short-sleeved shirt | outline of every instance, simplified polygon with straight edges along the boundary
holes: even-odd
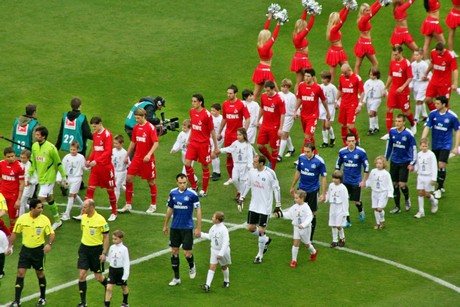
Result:
[[[93,132],[93,149],[88,161],[96,161],[97,164],[104,165],[108,165],[112,163],[111,159],[113,142],[112,133],[108,130],[104,128],[101,132]]]
[[[411,131],[405,128],[401,131],[399,131],[394,127],[389,130],[389,138],[387,142],[385,157],[393,163],[401,164],[404,163],[409,163],[414,166],[416,162],[417,153],[416,142],[414,137]]]
[[[147,121],[144,125],[136,124],[133,129],[132,133],[132,137],[131,141],[136,144],[136,148],[133,160],[138,159],[142,160],[149,152],[152,148],[153,144],[158,141],[157,133],[155,126],[148,122]],[[154,154],[152,154],[150,158],[149,162],[154,161]]]
[[[341,99],[341,108],[348,108],[355,109],[357,106],[359,101],[358,94],[359,94],[364,92],[363,83],[360,77],[357,74],[353,73],[348,77],[344,76],[346,75],[341,74],[339,81],[339,85],[338,89],[342,92]]]
[[[20,180],[24,180],[24,170],[20,162],[16,159],[12,164],[5,160],[1,160],[0,163],[0,175],[1,177],[0,192],[7,196],[12,194],[17,195],[19,191]]]
[[[232,137],[236,139],[237,129],[243,127],[243,118],[248,119],[251,117],[247,108],[241,100],[237,99],[233,104],[230,100],[226,100],[222,105],[223,117],[226,121],[226,127],[225,138]]]
[[[336,164],[336,169],[340,169],[343,164],[343,184],[349,184],[354,186],[358,186],[362,180],[362,168],[366,174],[369,172],[369,163],[366,152],[363,148],[356,146],[353,151],[350,151],[348,147],[344,147],[339,151],[338,158]]]
[[[313,192],[319,190],[320,184],[320,176],[326,177],[327,173],[325,163],[322,157],[315,155],[310,159],[309,159],[303,154],[299,156],[298,161],[297,169],[300,173],[299,185],[298,188],[307,192]]]
[[[264,115],[262,124],[261,128],[268,129],[280,129],[280,116],[285,114],[286,112],[285,108],[285,104],[283,100],[278,93],[271,97],[264,93],[261,97],[261,107],[263,110],[263,115]]]
[[[198,196],[196,192],[191,189],[186,189],[185,191],[181,191],[177,188],[175,188],[170,191],[169,198],[167,203],[168,207],[173,208],[173,217],[171,225],[171,229],[193,229],[194,225],[193,220],[193,210],[200,208],[200,204]]]
[[[50,220],[46,216],[41,214],[35,218],[32,217],[30,212],[22,215],[17,219],[13,232],[18,233],[16,234],[22,233],[22,243],[25,247],[30,248],[35,248],[45,244],[45,235],[49,235],[54,233],[54,230],[52,229]]]
[[[451,150],[453,143],[453,137],[452,132],[457,131],[460,127],[459,121],[457,116],[452,110],[448,110],[443,114],[437,110],[433,110],[429,115],[428,120],[424,125],[432,129],[432,150]]]
[[[39,184],[53,184],[56,180],[56,172],[58,169],[64,179],[66,176],[57,148],[53,144],[48,141],[46,141],[41,144],[39,142],[35,142],[32,146],[31,153],[31,166],[29,170],[28,174],[31,178],[33,176],[35,171],[37,171]]]
[[[3,194],[0,193],[0,211],[3,210],[8,211],[8,209],[6,201],[3,195]]]
[[[392,83],[390,89],[391,92],[395,91],[405,83],[408,79],[413,77],[411,64],[408,59],[403,58],[399,61],[394,60],[390,61],[389,76],[392,76]],[[401,94],[409,94],[410,90],[408,86],[406,86]]]
[[[443,55],[439,55],[436,50],[431,50],[431,62],[433,66],[433,74],[430,83],[438,85],[451,85],[452,79],[452,71],[458,69],[457,59],[452,55],[450,51],[445,50]]]
[[[103,234],[108,233],[110,229],[108,224],[104,217],[96,212],[95,212],[93,216],[89,218],[87,214],[83,214],[81,221],[81,226],[82,234],[81,243],[87,246],[97,246],[103,244]]]
[[[191,128],[190,143],[197,143],[200,145],[209,144],[211,134],[214,128],[213,120],[211,113],[207,110],[203,108],[199,113],[193,107],[190,111]]]
[[[327,100],[325,96],[322,88],[316,83],[309,85],[305,82],[301,82],[298,88],[297,95],[296,93],[297,98],[301,100],[301,116],[307,118],[313,118],[317,119],[319,116],[319,98],[323,101]]]

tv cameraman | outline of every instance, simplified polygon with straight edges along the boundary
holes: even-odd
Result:
[[[138,102],[132,107],[125,121],[125,131],[128,135],[131,140],[133,128],[136,124],[136,121],[134,115],[134,111],[138,108],[142,108],[147,112],[146,117],[147,121],[156,126],[161,123],[161,119],[156,116],[156,111],[162,109],[165,105],[165,99],[159,96],[153,99],[151,96],[140,98]]]

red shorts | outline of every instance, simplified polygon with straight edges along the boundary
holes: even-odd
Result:
[[[278,129],[266,129],[262,127],[261,128],[258,135],[257,142],[257,143],[262,145],[269,144],[271,148],[275,149],[279,148],[280,144],[280,138],[278,135]]]
[[[451,90],[451,85],[437,85],[433,83],[435,82],[429,82],[426,92],[426,97],[433,98],[440,96],[446,96],[449,100],[450,96]]]
[[[97,186],[103,188],[112,189],[116,187],[115,178],[115,174],[113,164],[104,165],[97,164],[91,168],[90,176],[89,177],[88,186],[92,186],[96,187]]]
[[[460,11],[458,11],[453,8],[452,9],[448,14],[446,18],[446,23],[449,28],[454,29],[459,26],[460,26]]]
[[[290,70],[293,72],[297,72],[301,70],[302,69],[308,69],[312,68],[312,66],[308,58],[308,55],[300,52],[296,52],[291,62],[291,65]]]
[[[422,24],[421,29],[421,33],[424,35],[431,35],[434,33],[440,34],[443,33],[443,30],[440,25],[439,20],[439,19],[428,16],[424,21]]]
[[[210,143],[204,143],[200,144],[196,143],[190,143],[187,148],[186,154],[185,157],[186,160],[197,161],[203,165],[209,165],[211,162],[211,147]]]
[[[395,91],[390,90],[388,94],[387,101],[387,107],[390,108],[395,109],[400,109],[404,112],[410,110],[410,92],[408,93],[404,92],[400,93],[396,93]]]
[[[358,41],[355,45],[354,49],[354,53],[356,56],[361,58],[365,56],[366,54],[373,55],[376,53],[371,41],[371,39],[360,37]]]
[[[341,106],[339,110],[339,114],[338,121],[340,123],[343,125],[352,124],[354,125],[356,120],[356,107],[343,107]]]
[[[315,128],[316,130],[317,120],[318,120],[317,118],[309,117],[301,117],[301,122],[304,133],[307,134],[314,136]]]
[[[408,44],[414,42],[414,40],[410,33],[409,34],[408,28],[395,28],[390,40],[390,42],[392,46],[397,45],[401,45],[404,43]]]
[[[330,47],[327,52],[326,59],[326,63],[330,66],[335,66],[342,62],[342,63],[347,61],[347,56],[343,49],[343,47],[330,46]]]
[[[230,146],[233,142],[237,140],[237,139],[236,135],[225,135],[224,138],[224,147],[226,147]]]
[[[275,80],[273,75],[271,71],[271,67],[269,65],[261,64],[259,63],[253,74],[252,81],[256,84],[262,84],[266,81],[269,80],[274,82]]]
[[[17,195],[11,194],[10,194],[8,198],[6,196],[5,199],[7,204],[8,210],[8,214],[10,219],[17,219],[19,216],[19,208],[15,209],[14,206],[17,200]],[[8,194],[4,194],[2,195],[6,195]]]
[[[127,173],[129,175],[136,175],[141,176],[142,179],[147,180],[151,180],[156,179],[156,166],[155,161],[153,158],[150,162],[145,162],[141,159],[133,159],[130,164],[128,168]]]

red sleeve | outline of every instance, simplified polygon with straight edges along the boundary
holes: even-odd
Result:
[[[343,21],[341,22],[345,22],[347,18],[349,11],[346,7],[343,7],[339,13],[340,19]]]
[[[259,48],[259,54],[262,53],[268,54],[269,51],[272,47],[278,35],[279,30],[280,26],[278,23],[274,30],[272,37],[268,41],[262,48]]]
[[[341,76],[339,77],[338,90],[341,91],[342,89],[341,78],[342,80]]]
[[[106,161],[111,161],[111,160],[113,141],[111,133],[107,130],[105,132],[104,148],[104,152],[100,155],[96,161],[96,163],[102,163]]]
[[[381,6],[380,2],[378,0],[372,4],[371,7],[372,16],[373,16],[380,10]]]
[[[278,23],[274,30],[272,37],[273,42],[272,45],[276,39],[277,38],[280,27],[280,26]]]
[[[457,70],[458,68],[458,63],[456,58],[452,56],[451,70],[454,71],[452,70]]]
[[[361,78],[359,77],[357,77],[358,81],[358,93],[363,93],[364,91],[363,83]]]
[[[250,114],[246,106],[243,104],[244,108],[243,106],[243,116],[245,119],[249,119],[250,118]]]
[[[155,126],[153,124],[152,127],[152,132],[150,136],[151,140],[153,143],[158,142],[158,138]]]
[[[332,33],[334,32],[338,32],[341,28],[343,24],[346,20],[348,15],[348,11],[350,11],[344,7],[340,12],[340,18],[341,22],[340,22],[332,28],[330,32]],[[330,36],[332,36],[331,33]]]
[[[213,121],[212,116],[210,113],[206,113],[208,114],[208,127],[207,127],[209,130],[209,134],[211,137],[212,132],[214,129],[214,125]]]
[[[302,15],[301,18],[302,20],[306,20],[307,12],[308,11],[304,10]]]
[[[407,71],[408,78],[413,78],[412,68],[409,60],[406,59]]]
[[[396,8],[396,10],[400,10],[402,12],[406,10],[411,6],[414,1],[415,3],[415,0],[409,0],[409,1],[400,6]]]
[[[271,19],[267,19],[266,24],[265,22],[264,29],[267,30],[268,30],[270,26]]]
[[[280,115],[284,115],[286,112],[285,103],[281,97],[282,96],[278,96],[279,98],[279,105]]]
[[[319,98],[323,101],[326,101],[327,103],[327,98],[326,98],[322,89],[319,85],[318,87],[318,94]]]

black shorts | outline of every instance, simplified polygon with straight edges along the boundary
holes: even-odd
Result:
[[[361,200],[361,187],[359,186],[348,184],[344,184],[347,189],[349,196],[349,200],[353,201],[358,202]]]
[[[256,225],[258,225],[262,227],[267,227],[267,226],[269,219],[269,215],[266,215],[258,213],[252,211],[248,211],[247,224]]]
[[[88,246],[81,244],[78,251],[78,256],[77,269],[90,270],[95,273],[100,273],[104,272],[104,264],[99,258],[103,251],[103,245],[92,246]]]
[[[182,244],[182,249],[185,250],[192,250],[193,244],[193,229],[175,229],[171,228],[170,231],[170,239],[169,246],[176,248],[179,248]]]
[[[23,246],[22,247],[19,256],[18,265],[18,269],[21,268],[30,269],[31,267],[38,271],[43,271],[44,269],[44,250],[43,252],[44,245],[34,248],[30,248]]]
[[[449,158],[450,152],[449,150],[441,149],[439,150],[432,150],[432,151],[435,155],[438,162],[443,162],[447,164]]]
[[[390,166],[390,172],[391,178],[393,182],[402,182],[407,183],[408,179],[409,172],[408,167],[410,163],[409,162],[403,163],[394,163],[392,162]]]
[[[123,280],[122,277],[123,277],[124,269],[122,268],[117,268],[109,267],[109,272],[107,282],[109,284],[114,284],[120,286],[126,286],[127,284],[127,280]]]
[[[309,206],[314,215],[317,210],[318,206],[318,194],[319,190],[317,190],[310,192],[306,192],[306,197],[305,201]]]

